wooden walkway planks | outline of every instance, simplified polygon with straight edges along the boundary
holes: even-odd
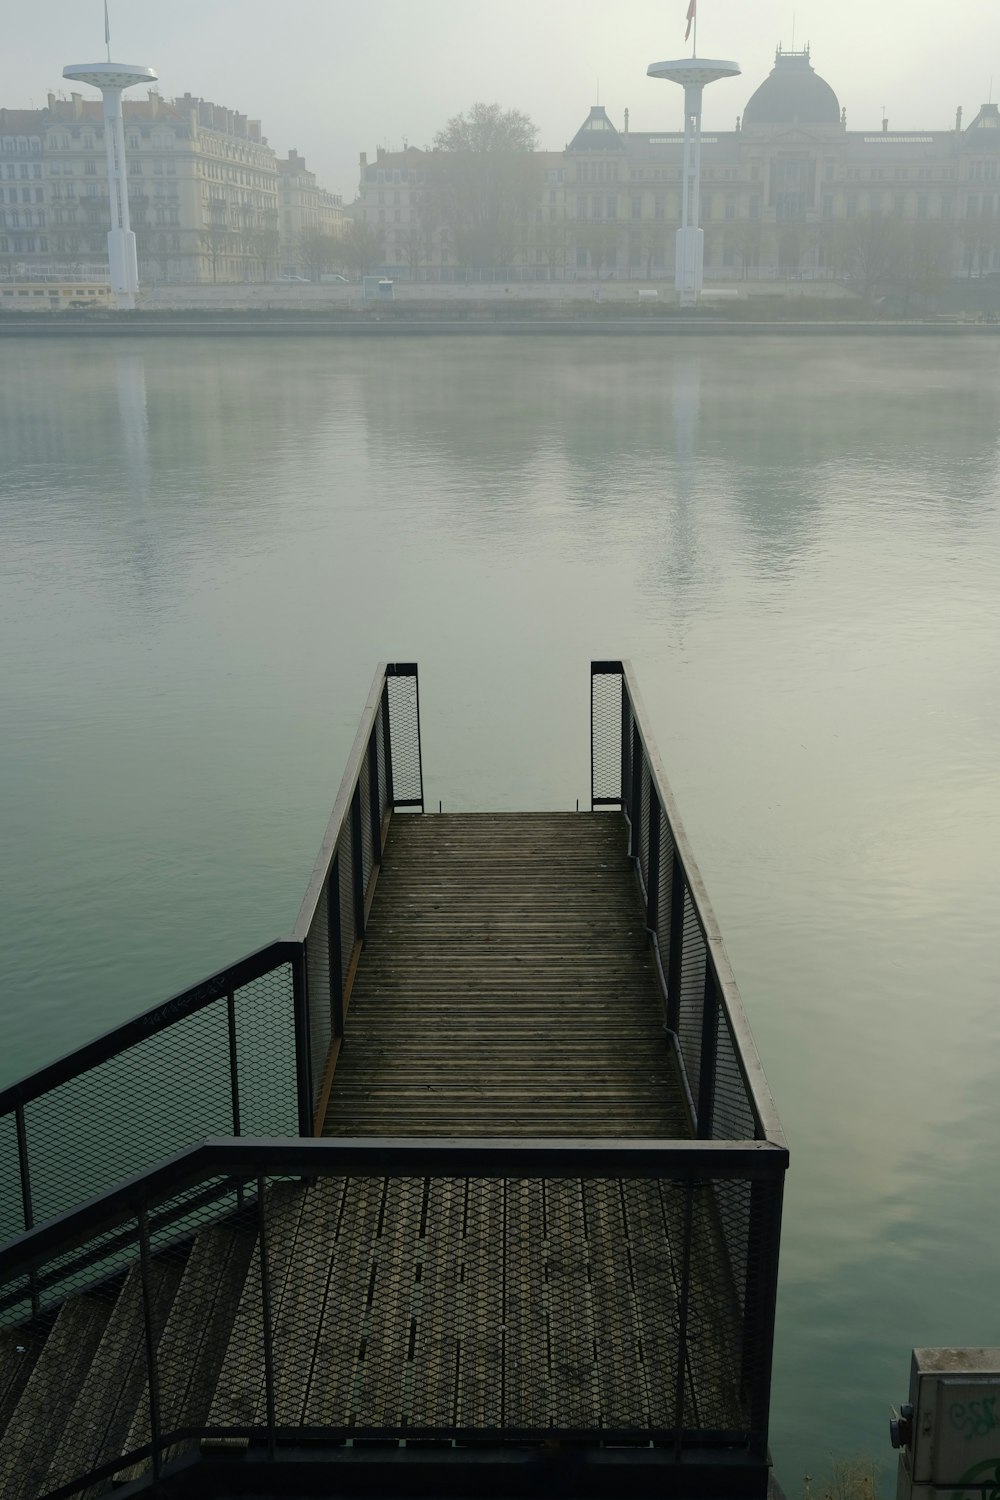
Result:
[[[662,1026],[662,1003],[619,815],[469,814],[392,820],[324,1126],[324,1135],[684,1138],[689,1131],[679,1081]],[[318,1232],[329,1270],[325,1299],[307,1298],[317,1311],[302,1327],[303,1354],[312,1364],[304,1420],[362,1430],[668,1429],[676,1409],[678,1296],[686,1201],[681,1186],[652,1181],[484,1180],[349,1180],[339,1222]],[[731,1390],[705,1394],[715,1414],[733,1419]],[[693,1414],[697,1382],[685,1371],[685,1409]],[[313,1238],[308,1207],[298,1229],[299,1240]]]
[[[617,815],[533,814],[463,814],[394,818],[390,828],[323,1134],[675,1137],[687,1133],[680,1091],[662,1027],[662,1008],[634,879],[626,858],[624,823]]]

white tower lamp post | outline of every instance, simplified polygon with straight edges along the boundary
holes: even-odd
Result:
[[[646,71],[649,76],[675,82],[684,88],[685,104],[684,158],[681,197],[681,219],[676,238],[675,286],[681,306],[695,306],[703,287],[704,235],[700,224],[701,133],[703,90],[710,82],[739,75],[741,70],[735,62],[700,58],[696,55],[697,37],[696,0],[692,0],[687,15],[695,24],[694,53],[690,58],[651,64]]]
[[[158,76],[152,68],[108,62],[67,66],[63,71],[63,78],[92,85],[101,90],[103,97],[108,180],[111,214],[111,228],[108,235],[108,245],[111,285],[119,309],[135,309],[138,286],[138,273],[135,236],[131,230],[129,216],[124,129],[121,98],[123,90],[137,84],[155,82]]]

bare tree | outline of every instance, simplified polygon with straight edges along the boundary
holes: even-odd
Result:
[[[233,234],[227,227],[216,225],[202,232],[200,236],[200,240],[202,247],[209,259],[212,273],[213,284],[217,282],[219,260],[233,248]]]
[[[363,276],[382,261],[384,254],[384,237],[382,231],[359,219],[351,222],[336,242],[340,262],[351,271]]]
[[[509,264],[523,238],[523,231],[537,205],[542,171],[536,149],[539,130],[525,113],[481,102],[473,104],[467,113],[453,117],[435,138],[436,152],[429,157],[423,209],[430,224],[446,232],[460,261],[471,267],[497,267]]]
[[[312,280],[317,281],[324,272],[329,270],[337,263],[340,254],[338,237],[320,228],[307,228],[302,230],[299,237],[298,248],[303,264]]]
[[[905,258],[907,247],[907,230],[902,220],[875,212],[842,221],[832,227],[827,243],[831,262],[837,274],[866,301],[870,301],[877,290],[891,283]]]
[[[612,261],[616,254],[619,241],[619,227],[617,222],[601,221],[581,221],[574,226],[574,240],[578,249],[586,251],[595,276],[599,279],[602,269]]]

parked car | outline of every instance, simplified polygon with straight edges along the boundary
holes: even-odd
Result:
[[[326,283],[349,283],[350,278],[342,274],[329,272],[321,274],[320,281]]]
[[[309,283],[309,278],[296,275],[283,275],[278,278],[279,282]]]

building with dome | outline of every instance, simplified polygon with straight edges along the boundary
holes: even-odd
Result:
[[[850,130],[834,88],[815,71],[810,50],[788,51],[778,46],[770,73],[750,96],[732,131],[702,133],[702,225],[705,231],[706,281],[811,281],[841,276],[852,247],[865,260],[865,238],[891,238],[919,269],[921,261],[944,275],[1000,271],[1000,107],[987,103],[963,129],[961,109],[950,127],[894,132],[884,119],[873,129]],[[594,105],[562,153],[538,152],[540,200],[533,221],[524,225],[523,245],[511,272],[534,278],[672,278],[675,234],[679,218],[683,131],[631,132],[627,112],[613,119],[604,105]],[[445,280],[463,274],[443,235],[421,221],[421,188],[429,153],[411,149],[404,153],[378,152],[374,162],[363,156],[357,212],[383,235],[385,267],[390,273]]]

